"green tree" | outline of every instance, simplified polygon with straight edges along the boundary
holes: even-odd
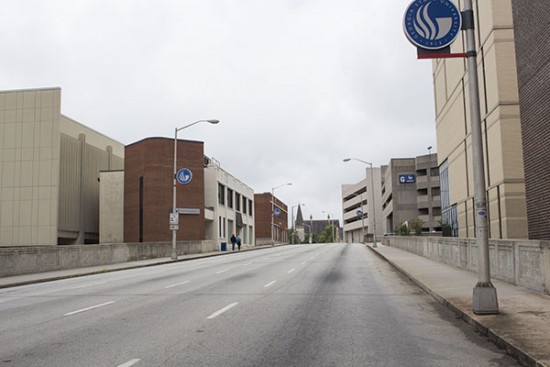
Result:
[[[422,235],[422,229],[424,222],[424,221],[419,218],[416,218],[410,221],[410,226],[412,230],[413,230],[415,235],[419,236]]]

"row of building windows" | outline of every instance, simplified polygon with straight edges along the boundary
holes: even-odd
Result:
[[[253,212],[253,201],[245,196],[240,194],[229,188],[227,188],[222,184],[218,182],[218,203],[232,209],[234,209],[238,212],[252,216]]]

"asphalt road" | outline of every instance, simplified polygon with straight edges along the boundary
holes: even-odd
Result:
[[[331,244],[287,246],[84,277],[0,290],[0,367],[149,366],[317,366],[517,366],[516,362],[463,322],[361,244]]]

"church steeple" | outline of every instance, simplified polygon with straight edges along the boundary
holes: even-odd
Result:
[[[303,217],[301,209],[301,205],[299,203],[296,216],[295,226],[298,227],[302,227],[303,225]]]

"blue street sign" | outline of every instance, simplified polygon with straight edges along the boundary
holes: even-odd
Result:
[[[186,168],[183,168],[179,170],[176,175],[177,182],[183,185],[189,184],[191,182],[192,178],[192,171]]]
[[[449,46],[456,38],[461,30],[462,22],[461,14],[458,8],[449,0],[413,0],[406,10],[403,23],[404,32],[409,40],[413,45],[423,49],[432,50],[438,50]]]
[[[399,181],[401,184],[414,183],[416,182],[416,175],[412,174],[406,174],[402,175],[399,175]]]
[[[279,208],[275,208],[273,212],[273,213],[275,216],[279,216],[281,214],[281,210]]]

